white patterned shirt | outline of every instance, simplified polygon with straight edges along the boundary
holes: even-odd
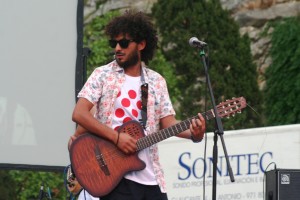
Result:
[[[77,96],[80,97],[85,98],[96,105],[96,110],[95,117],[99,122],[111,127],[114,113],[114,103],[118,95],[125,80],[125,74],[123,69],[118,65],[116,61],[113,61],[106,65],[96,68],[87,81]],[[142,62],[142,68],[146,83],[148,83],[147,121],[146,128],[147,135],[156,132],[160,129],[160,119],[170,115],[175,115],[175,113],[169,95],[165,79],[158,73],[148,68]],[[158,148],[156,144],[149,147],[151,159],[156,180],[162,192],[166,192],[166,185],[162,168],[159,161]]]

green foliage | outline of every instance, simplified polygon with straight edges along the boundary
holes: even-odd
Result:
[[[272,46],[270,52],[273,62],[266,72],[266,79],[267,81],[265,94],[266,112],[267,121],[268,125],[279,125],[300,123],[300,107],[298,102],[300,97],[300,25],[300,17],[296,18],[289,18],[281,21],[274,24],[274,31],[272,34]]]
[[[30,171],[16,170],[0,170],[0,189],[1,195],[0,200],[33,200],[38,199],[41,184],[44,184],[44,193],[48,192],[48,188],[51,195],[52,199],[61,200],[65,200],[68,194],[66,189],[64,185],[63,173],[53,172]]]
[[[9,172],[10,176],[14,179],[16,185],[15,192],[18,196],[17,199],[20,200],[37,199],[37,198],[39,194],[41,184],[44,184],[44,192],[48,192],[48,188],[53,199],[62,199],[60,200],[66,199],[67,193],[66,188],[65,190],[63,175],[62,173],[52,172],[29,171],[11,170]]]
[[[161,43],[163,52],[166,58],[174,67],[178,82],[178,88],[181,93],[180,103],[181,107],[179,111],[180,117],[185,118],[191,116],[204,109],[204,98],[207,94],[203,68],[200,56],[196,49],[189,46],[188,43],[189,38],[196,36],[209,44],[209,48],[205,49],[209,59],[209,72],[216,101],[216,103],[235,97],[244,96],[249,104],[259,110],[261,102],[261,95],[258,89],[256,79],[257,77],[256,68],[252,61],[250,50],[250,42],[248,38],[239,36],[239,27],[230,16],[228,12],[222,9],[219,0],[198,1],[188,0],[184,1],[178,0],[167,1],[159,0],[153,7],[152,13],[156,20],[162,39]],[[233,119],[228,120],[224,120],[224,128],[229,129],[246,128],[259,126],[260,120],[253,111],[245,109],[242,114]],[[207,108],[211,108],[208,102]]]
[[[8,171],[4,170],[0,170],[0,200],[5,200],[9,199],[12,200],[16,200],[17,198],[17,194],[15,190],[16,186],[16,184],[12,177],[9,175]]]
[[[113,59],[113,49],[110,48],[108,44],[108,39],[105,35],[104,33],[104,29],[107,23],[114,17],[120,14],[119,13],[118,11],[111,11],[113,12],[109,12],[104,15],[93,18],[89,23],[85,25],[84,30],[84,46],[85,46],[91,50],[91,55],[88,57],[87,70],[88,77],[95,68],[108,63],[109,62]]]

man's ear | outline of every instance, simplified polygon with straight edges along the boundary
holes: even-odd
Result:
[[[138,50],[141,51],[146,47],[146,40],[142,40],[142,41],[138,43]]]

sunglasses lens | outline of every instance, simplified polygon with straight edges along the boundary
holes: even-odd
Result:
[[[120,44],[121,48],[127,48],[129,44],[130,41],[125,39],[123,39],[119,41],[119,46]]]
[[[109,40],[109,44],[111,48],[115,48],[117,44],[117,41],[115,40]]]
[[[109,40],[109,44],[111,48],[115,48],[117,44],[119,44],[121,48],[127,48],[129,44],[131,41],[132,40],[123,39],[118,41],[114,40]]]

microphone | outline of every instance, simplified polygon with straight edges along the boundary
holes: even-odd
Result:
[[[190,46],[195,47],[204,48],[202,47],[207,46],[207,43],[204,42],[199,40],[199,39],[195,37],[191,37],[193,38],[190,38],[189,42]]]

